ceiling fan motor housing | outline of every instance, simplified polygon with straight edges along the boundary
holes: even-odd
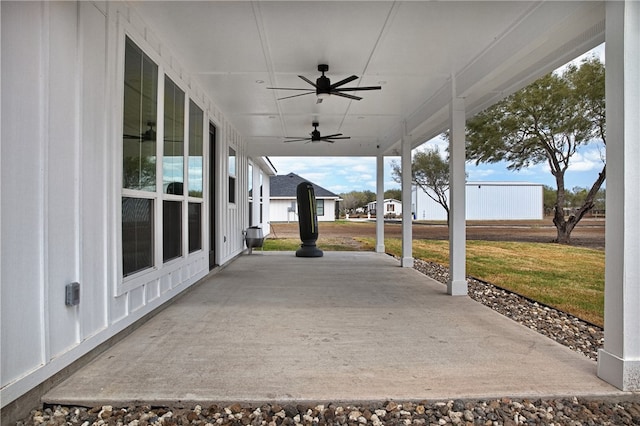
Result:
[[[318,71],[322,72],[322,75],[316,79],[316,94],[330,94],[330,79],[323,74],[329,70],[329,66],[326,64],[318,64]]]

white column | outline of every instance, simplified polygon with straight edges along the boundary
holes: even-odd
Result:
[[[606,2],[606,68],[607,140],[607,178],[606,217],[605,319],[604,348],[599,351],[598,362],[598,377],[625,391],[640,391],[640,184],[640,74],[640,1]]]
[[[464,100],[456,97],[454,93],[450,107],[449,171],[450,177],[450,203],[449,232],[450,276],[447,288],[448,295],[467,295],[466,269],[466,246],[465,199],[466,182],[465,167],[465,111]]]
[[[378,154],[376,160],[376,190],[377,188],[376,197],[376,252],[381,253],[385,253],[384,234],[384,157],[382,154]]]
[[[402,196],[402,250],[401,267],[413,268],[412,245],[412,222],[411,199],[411,183],[412,179],[411,168],[411,142],[406,132],[406,123],[402,122],[402,129],[401,152],[401,175],[402,180],[401,184]]]

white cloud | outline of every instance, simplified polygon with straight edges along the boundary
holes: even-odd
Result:
[[[572,157],[570,161],[570,171],[575,172],[600,171],[604,164],[603,162],[604,150],[601,150],[601,147],[594,146],[587,148],[583,148]]]

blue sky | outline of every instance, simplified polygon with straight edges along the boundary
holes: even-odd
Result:
[[[337,194],[353,191],[376,191],[376,157],[269,157],[279,174],[295,173],[320,186]],[[543,184],[555,188],[555,181],[546,164],[539,164],[517,172],[508,171],[505,163],[475,165],[472,161],[465,166],[469,181],[523,181]],[[575,187],[590,188],[602,168],[605,150],[601,143],[592,143],[582,149],[573,157],[569,168],[565,175],[565,188],[570,189]],[[400,188],[400,184],[392,180],[391,173],[391,161],[399,162],[399,157],[385,157],[384,178],[384,190]],[[446,142],[438,137],[423,144],[419,149],[438,146],[441,153],[445,152]],[[574,61],[579,62],[586,56],[597,56],[604,63],[604,43]]]

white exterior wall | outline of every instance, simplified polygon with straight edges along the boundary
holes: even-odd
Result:
[[[211,121],[217,126],[217,222],[216,229],[219,265],[227,262],[243,251],[242,232],[248,221],[246,148],[242,137],[185,71],[154,29],[146,27],[142,19],[122,2],[15,2],[1,2],[2,101],[1,144],[0,276],[1,306],[1,399],[3,407],[189,287],[208,273],[209,227],[207,218],[209,186],[205,181],[203,213],[203,249],[123,280],[121,272],[121,210],[123,69],[125,33],[158,64],[160,76],[166,72],[205,113],[205,127]],[[233,146],[237,153],[236,205],[227,203],[227,147]],[[65,284],[80,282],[80,305],[65,306]],[[205,134],[205,178],[210,170],[207,130]]]
[[[270,222],[298,222],[297,207],[297,202],[295,198],[275,198],[270,200]],[[324,199],[324,215],[317,217],[318,222],[327,222],[336,220],[335,210],[336,202],[334,199]],[[292,205],[295,206],[295,212],[288,211]]]
[[[466,220],[540,220],[544,218],[543,205],[543,185],[539,184],[512,182],[467,182],[465,190],[466,194]],[[414,187],[412,195],[412,206],[418,220],[446,220],[446,212],[442,206],[434,201],[423,191]]]

